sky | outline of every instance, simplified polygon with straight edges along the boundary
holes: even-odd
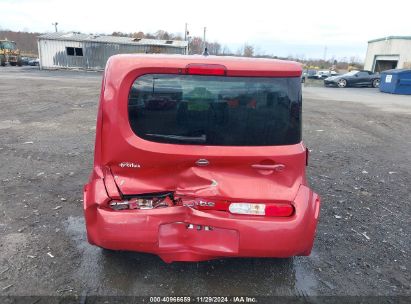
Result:
[[[277,1],[255,0],[251,1],[215,0],[202,1],[190,0],[118,0],[114,1],[82,0],[59,1],[55,0],[0,0],[2,14],[0,22],[0,29],[8,29],[17,31],[50,32],[54,31],[53,22],[58,22],[58,31],[77,31],[85,33],[103,33],[110,34],[115,31],[128,32],[155,32],[160,29],[183,35],[186,22],[191,36],[203,36],[203,27],[207,28],[206,40],[210,42],[216,41],[228,47],[234,52],[246,43],[253,45],[257,53],[283,57],[292,56],[301,58],[336,59],[355,57],[364,59],[368,40],[389,36],[411,35],[411,0],[392,0],[388,1],[370,0],[289,0]]]

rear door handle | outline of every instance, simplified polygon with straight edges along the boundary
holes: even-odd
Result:
[[[251,167],[258,170],[269,170],[282,171],[285,167],[285,165],[283,164],[266,165],[262,164],[252,164]]]

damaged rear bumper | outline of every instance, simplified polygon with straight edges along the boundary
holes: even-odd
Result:
[[[301,186],[294,201],[295,213],[292,217],[282,218],[236,215],[221,211],[202,211],[184,206],[179,206],[148,210],[127,210],[117,211],[103,207],[109,200],[104,188],[102,180],[96,180],[85,186],[84,209],[86,221],[88,239],[90,243],[107,249],[145,252],[157,254],[166,262],[179,261],[199,261],[222,257],[287,257],[299,255],[309,255],[312,247],[318,218],[320,202],[318,195],[314,193],[306,186]]]

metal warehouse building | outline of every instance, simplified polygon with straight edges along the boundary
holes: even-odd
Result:
[[[368,41],[368,46],[365,60],[364,69],[376,72],[392,69],[411,69],[411,36],[391,36],[383,38]]]
[[[109,57],[116,54],[131,53],[156,53],[179,54],[186,54],[188,45],[187,41],[167,40],[142,39],[127,37],[96,35],[91,35],[75,33],[63,33],[58,32],[39,36],[38,39],[39,64],[41,69],[54,69],[65,68],[97,70],[104,69],[106,63]]]

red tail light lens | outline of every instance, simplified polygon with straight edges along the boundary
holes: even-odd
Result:
[[[294,213],[294,209],[293,205],[287,204],[276,204],[274,205],[267,205],[265,209],[265,215],[267,216],[286,217],[290,216]]]
[[[220,76],[225,76],[226,74],[227,69],[224,65],[212,64],[190,64],[186,66],[186,74],[193,75],[201,75]]]

